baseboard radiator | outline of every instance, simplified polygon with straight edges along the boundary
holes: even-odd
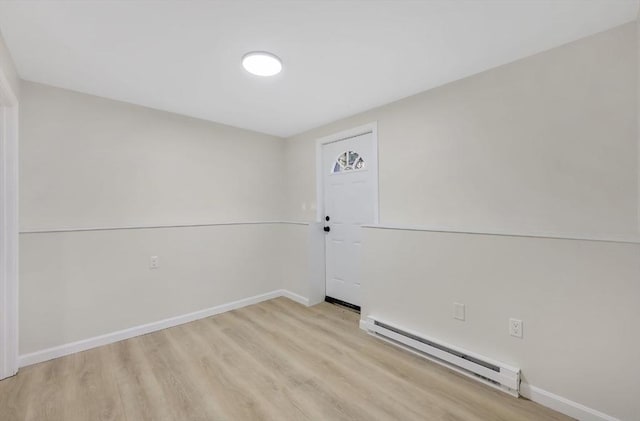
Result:
[[[372,317],[368,317],[361,320],[361,328],[378,337],[456,371],[514,396],[519,397],[520,375],[521,370],[442,342],[435,339],[417,335]]]

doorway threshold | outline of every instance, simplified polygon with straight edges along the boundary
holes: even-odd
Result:
[[[327,302],[347,309],[358,313],[359,315],[361,312],[361,307],[357,305],[349,303],[345,301],[331,297],[327,296],[325,296],[325,302]]]

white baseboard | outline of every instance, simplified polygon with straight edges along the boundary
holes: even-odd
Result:
[[[299,303],[306,306],[309,306],[309,299],[304,297],[300,295],[287,290],[280,290],[282,296],[283,296]]]
[[[109,344],[183,324],[254,304],[264,301],[283,296],[304,305],[308,305],[309,300],[299,295],[286,290],[275,290],[270,292],[246,298],[198,311],[142,325],[137,326],[106,334],[26,354],[19,357],[19,366],[23,367]]]
[[[520,392],[522,396],[544,406],[581,421],[621,421],[618,419],[576,402],[570,400],[526,383],[522,382],[520,386]]]

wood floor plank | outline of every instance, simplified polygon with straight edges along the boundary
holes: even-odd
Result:
[[[259,370],[251,360],[243,351],[242,347],[236,347],[221,331],[217,331],[210,323],[199,323],[192,328],[172,331],[185,344],[189,346],[189,357],[194,360],[194,365],[200,373],[199,377],[207,384],[202,387],[209,389],[212,396],[220,397],[219,401],[222,405],[221,411],[226,419],[232,420],[239,419],[254,419],[259,420],[278,419],[278,414],[273,407],[275,402],[279,402],[282,410],[289,414],[291,419],[305,419],[302,415],[289,401],[274,393],[278,384],[270,374]]]
[[[147,357],[150,362],[151,369],[162,390],[162,396],[167,402],[167,407],[172,419],[189,421],[222,420],[222,416],[216,411],[215,401],[206,395],[206,391],[201,389],[200,373],[190,367],[190,361],[181,354],[180,349],[184,345],[174,341],[170,331],[185,328],[181,326],[141,337],[147,351]]]
[[[30,392],[30,397],[37,397],[37,402],[31,401],[27,402],[27,406],[25,416],[25,420],[39,420],[43,419],[56,421],[65,419],[67,406],[66,403],[70,400],[71,396],[68,392],[70,390],[69,386],[75,379],[68,377],[73,370],[72,365],[73,359],[77,358],[74,354],[73,358],[69,358],[56,364],[52,363],[45,364],[40,370],[34,370],[32,382],[33,382]]]
[[[243,344],[238,344],[230,336],[224,333],[230,328],[212,319],[210,323],[202,324],[202,330],[195,335],[197,339],[204,343],[211,349],[203,358],[207,358],[209,368],[214,376],[216,373],[224,380],[223,387],[232,388],[242,400],[247,402],[254,412],[248,416],[235,416],[230,419],[278,419],[305,420],[309,419],[302,408],[298,406],[292,396],[290,381],[282,370],[270,370],[258,364],[256,360]],[[216,358],[223,358],[226,363],[222,366],[216,362]],[[222,344],[224,348],[224,354],[220,355],[220,346],[214,343]],[[238,406],[230,402],[237,412]]]
[[[110,347],[107,346],[76,354],[67,359],[67,369],[64,375],[60,376],[59,380],[63,382],[60,386],[62,404],[64,417],[59,418],[50,416],[44,419],[58,419],[62,420],[79,419],[107,421],[116,420],[126,420],[121,403],[116,380],[113,375],[113,363],[110,359]],[[61,402],[52,402],[60,406]],[[58,364],[51,364],[54,368]]]
[[[34,390],[37,385],[36,378],[41,370],[36,370],[34,366],[21,369],[19,375],[0,381],[0,419],[17,420],[24,420],[28,419],[28,412],[30,409],[29,400],[34,394]]]
[[[225,326],[224,334],[248,352],[254,360],[256,365],[272,372],[282,373],[281,381],[294,395],[297,403],[308,411],[325,419],[339,420],[346,419],[358,420],[371,419],[367,410],[358,408],[351,402],[344,402],[332,388],[321,387],[319,383],[323,374],[311,368],[307,361],[303,361],[290,354],[285,354],[278,352],[279,346],[278,342],[272,341],[267,344],[253,332],[245,328],[239,327],[232,312],[210,321],[220,327]]]
[[[404,394],[411,396],[412,391],[376,374],[375,367],[368,366],[358,357],[346,350],[330,345],[333,339],[326,336],[316,336],[304,327],[304,322],[293,317],[279,317],[279,312],[268,312],[256,306],[244,312],[237,312],[236,316],[248,324],[252,322],[256,325],[250,329],[267,333],[271,340],[287,344],[283,352],[305,358],[309,358],[316,369],[322,370],[328,386],[343,383],[347,385],[347,389],[342,391],[341,396],[362,401],[375,408],[379,417],[390,418],[396,416],[406,420],[417,419],[424,419],[424,409],[423,404],[427,401],[421,396],[422,402],[407,400],[402,401],[394,399],[391,395]],[[443,411],[436,411],[436,402],[431,402],[434,417],[442,415]],[[380,390],[378,381],[384,381],[384,390]],[[348,378],[348,382],[344,382],[344,378]]]
[[[359,314],[325,303],[308,308],[284,298],[280,298],[169,329],[24,368],[18,375],[0,382],[0,421],[45,420],[83,421],[90,420],[168,421],[241,420],[444,420],[455,421],[506,420],[565,420],[569,418],[524,399],[516,399],[371,336],[359,330]]]
[[[173,419],[163,395],[161,387],[154,374],[143,347],[142,338],[138,337],[110,345],[115,364],[113,364],[114,375],[116,379],[123,408],[127,418],[132,421],[169,421]]]

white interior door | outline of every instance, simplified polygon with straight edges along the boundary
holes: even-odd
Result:
[[[377,177],[377,159],[374,153],[374,137],[372,132],[322,145],[324,211],[326,238],[325,242],[326,252],[326,296],[359,306],[361,302],[360,258],[362,239],[361,225],[375,223],[377,201],[375,177]]]

